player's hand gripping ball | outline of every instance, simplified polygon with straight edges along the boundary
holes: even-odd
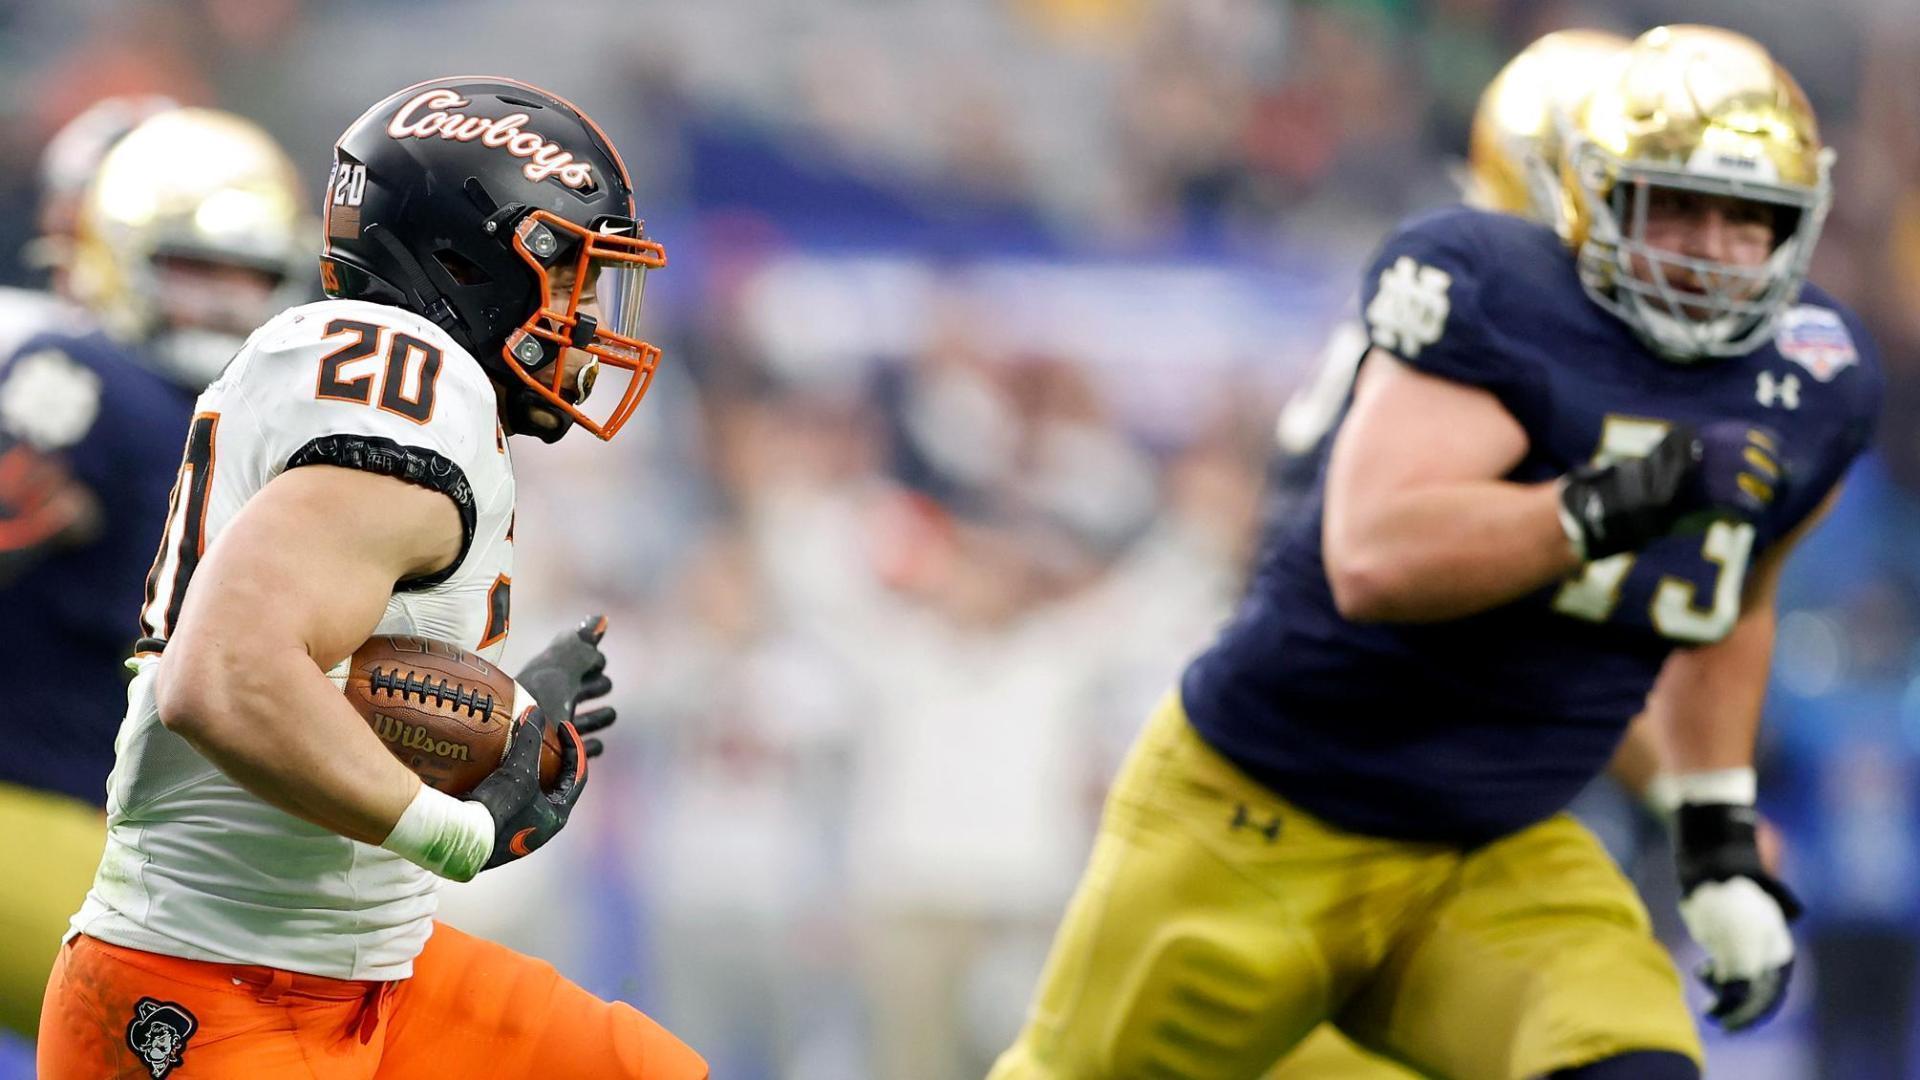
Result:
[[[443,641],[405,635],[375,635],[358,648],[349,661],[343,689],[348,700],[393,753],[428,785],[453,796],[462,796],[495,770],[505,755],[514,723],[535,701],[512,677],[485,659]],[[550,723],[545,730],[539,765],[540,785],[549,790],[556,781],[562,758],[560,726]]]

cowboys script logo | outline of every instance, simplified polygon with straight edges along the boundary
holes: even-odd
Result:
[[[160,1080],[181,1064],[187,1043],[197,1028],[197,1020],[184,1006],[143,996],[136,1004],[135,1016],[127,1028],[126,1043],[140,1058],[154,1080]]]
[[[423,92],[403,104],[390,121],[386,131],[392,139],[436,137],[461,143],[478,139],[483,146],[502,149],[516,157],[529,159],[522,171],[528,179],[536,182],[553,177],[570,188],[591,190],[596,186],[589,162],[576,160],[572,154],[533,131],[521,130],[531,117],[521,111],[497,118],[475,116],[451,110],[472,104],[451,89],[437,88]]]
[[[1439,340],[1450,310],[1448,292],[1451,276],[1438,268],[1418,264],[1410,256],[1401,256],[1393,265],[1381,273],[1378,288],[1365,313],[1374,344],[1394,350],[1407,358],[1416,357],[1423,347]]]

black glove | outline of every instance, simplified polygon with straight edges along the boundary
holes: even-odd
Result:
[[[582,739],[581,732],[597,732],[614,722],[616,712],[608,706],[576,714],[578,703],[606,695],[612,686],[604,672],[605,658],[598,646],[607,626],[605,618],[597,615],[559,636],[526,666],[516,680],[536,701],[516,723],[501,765],[465,797],[484,805],[495,823],[495,845],[483,871],[522,858],[545,844],[565,825],[586,784],[589,760],[601,751],[599,739]],[[540,788],[538,776],[542,742],[548,724],[560,725],[562,758],[558,780],[551,792]]]
[[[1783,477],[1777,433],[1739,421],[1719,421],[1696,431],[1676,424],[1646,456],[1577,467],[1565,476],[1561,491],[1563,517],[1588,561],[1638,549],[1654,538],[1691,528],[1712,518],[1754,521],[1774,499]]]
[[[1676,860],[1682,893],[1679,909],[1692,937],[1707,951],[1708,961],[1697,973],[1716,998],[1707,1016],[1729,1032],[1745,1029],[1769,1019],[1783,1003],[1793,964],[1793,941],[1786,927],[1802,913],[1802,905],[1786,886],[1763,868],[1757,843],[1755,813],[1751,805],[1681,804],[1676,813]]]

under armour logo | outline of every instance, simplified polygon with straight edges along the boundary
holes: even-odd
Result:
[[[1249,828],[1263,835],[1267,843],[1271,844],[1277,841],[1281,828],[1281,818],[1275,814],[1265,823],[1254,822],[1246,803],[1238,803],[1233,817],[1229,824],[1230,830],[1236,831],[1242,828]]]
[[[1800,393],[1801,383],[1797,375],[1792,373],[1777,377],[1772,372],[1762,371],[1757,375],[1756,400],[1764,406],[1772,407],[1777,404],[1787,409],[1797,409],[1800,404]]]
[[[1393,265],[1381,273],[1378,288],[1365,313],[1374,344],[1392,349],[1409,358],[1417,356],[1422,348],[1439,340],[1450,310],[1449,291],[1451,276],[1440,269],[1416,263],[1410,256],[1401,256]]]

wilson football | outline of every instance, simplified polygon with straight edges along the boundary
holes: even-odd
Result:
[[[533,702],[508,674],[481,657],[444,641],[405,635],[375,635],[358,648],[350,658],[342,689],[348,699],[392,753],[429,785],[450,795],[464,795],[490,773],[504,756],[513,720]],[[556,781],[562,754],[558,729],[547,728],[539,762],[542,787],[550,787]]]

